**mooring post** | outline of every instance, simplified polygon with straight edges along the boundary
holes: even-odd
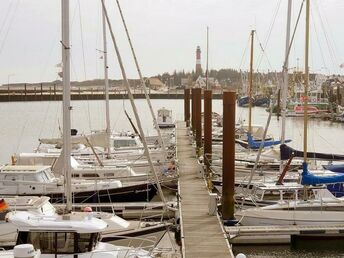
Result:
[[[222,177],[222,216],[225,221],[231,220],[235,220],[234,213],[234,195],[235,163],[235,120],[236,98],[236,93],[233,91],[223,91],[223,140]]]
[[[195,88],[195,125],[196,141],[196,145],[198,152],[202,147],[202,125],[201,116],[202,108],[201,103],[202,93],[202,89],[200,88]]]
[[[209,171],[209,167],[211,163],[212,151],[212,90],[204,90],[204,142],[204,161],[207,168],[207,171]]]
[[[54,100],[58,99],[56,97],[56,85],[55,82],[53,88],[54,86]]]
[[[192,88],[191,93],[192,93],[191,96],[191,110],[192,108],[191,113],[191,128],[192,130],[194,138],[195,136],[195,88]]]
[[[27,98],[27,85],[25,82],[24,87],[24,99],[26,102]]]
[[[186,127],[189,127],[190,125],[190,90],[189,88],[185,88],[184,91],[184,120],[186,123]]]
[[[41,92],[40,91],[41,99],[42,101],[43,99],[43,85],[41,82],[40,86],[40,90]]]

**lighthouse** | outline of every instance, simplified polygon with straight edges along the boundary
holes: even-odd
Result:
[[[203,75],[202,74],[201,59],[201,51],[200,46],[197,46],[196,53],[196,67],[195,72],[197,76]]]

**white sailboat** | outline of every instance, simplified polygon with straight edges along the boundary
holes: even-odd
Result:
[[[318,190],[313,190],[314,195],[312,199],[306,193],[305,195],[303,200],[283,201],[276,204],[260,208],[256,208],[244,210],[240,210],[236,212],[236,216],[242,225],[323,225],[344,224],[344,219],[343,215],[344,207],[344,203],[342,198],[336,198],[326,189],[320,189]],[[310,0],[306,0],[306,36],[305,59],[305,96],[307,96],[308,91],[309,77],[309,67],[308,63],[309,49],[309,31],[310,9]],[[307,127],[308,117],[307,108],[306,108],[304,114],[304,156],[303,171],[301,177],[309,177],[309,173],[307,165]],[[305,192],[307,193],[308,186],[304,184]],[[307,105],[308,99],[305,97],[305,108]],[[336,175],[331,175],[332,177]]]
[[[72,188],[73,184],[71,179],[70,160],[70,133],[70,118],[68,112],[71,109],[67,108],[64,113],[64,148],[65,164],[64,168],[65,174],[65,185],[64,189],[67,202],[66,209],[66,214],[61,216],[56,214],[47,214],[23,211],[25,212],[16,211],[6,215],[9,219],[18,228],[18,237],[17,244],[31,244],[34,248],[39,249],[43,256],[50,257],[62,257],[80,255],[84,257],[100,257],[105,255],[111,257],[123,258],[129,256],[146,258],[151,257],[148,252],[141,249],[136,249],[129,247],[116,246],[99,242],[100,234],[109,226],[104,221],[96,218],[93,213],[71,213],[72,207]],[[70,85],[69,76],[69,0],[62,0],[62,40],[64,76],[63,77],[65,87],[64,104],[69,104],[70,99],[69,90]],[[110,218],[112,224],[123,224],[123,220]],[[48,175],[44,169],[40,171],[47,177]],[[34,191],[36,187],[31,187]]]

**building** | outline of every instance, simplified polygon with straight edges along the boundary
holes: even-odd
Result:
[[[160,90],[166,88],[166,85],[158,78],[154,77],[150,77],[149,79],[148,77],[148,87],[154,90]]]

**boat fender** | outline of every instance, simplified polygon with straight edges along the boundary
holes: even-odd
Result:
[[[234,226],[240,221],[236,220],[223,220],[224,225],[227,226]]]
[[[83,212],[92,212],[92,208],[88,206],[89,207],[85,207],[83,210]]]
[[[181,240],[181,230],[180,223],[180,219],[179,217],[176,221],[175,231],[175,235],[174,233],[176,242],[180,247],[182,245]]]

